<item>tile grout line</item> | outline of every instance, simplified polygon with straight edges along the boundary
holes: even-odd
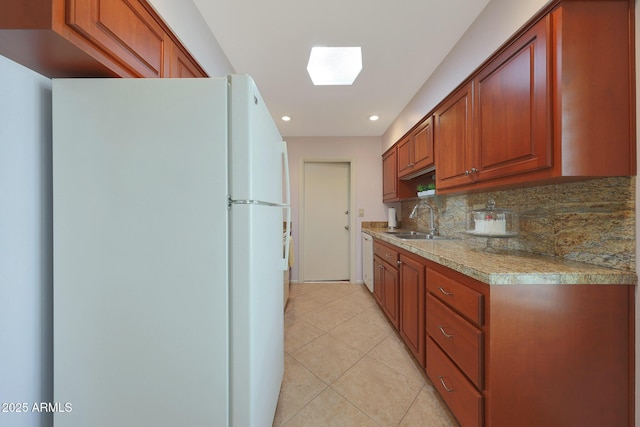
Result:
[[[324,386],[299,408],[285,419],[279,421],[278,426],[283,426],[307,408],[313,402],[329,389],[340,397],[377,426],[387,425],[378,422],[347,396],[339,392],[334,386],[343,377],[366,358],[385,367],[406,380],[420,386],[411,400],[402,410],[402,414],[393,425],[397,427],[407,418],[409,413],[417,403],[422,392],[427,392],[431,387],[427,388],[430,384],[424,373],[417,367],[414,359],[409,353],[401,338],[370,294],[362,295],[363,289],[358,287],[345,293],[335,288],[327,291],[318,290],[318,295],[323,294],[319,299],[314,299],[314,289],[310,288],[291,293],[291,298],[301,298],[306,301],[307,297],[320,305],[294,314],[287,323],[289,327],[297,321],[302,321],[322,332],[318,336],[289,352],[285,350],[285,354],[302,367],[308,373],[321,382]],[[358,358],[351,362],[335,379],[326,381],[313,372],[303,361],[296,358],[293,354],[299,352],[305,348],[323,337],[336,341],[361,354]],[[365,351],[355,347],[349,342],[337,335],[332,335],[335,330],[369,311],[376,314],[387,323],[389,331],[372,346]],[[326,307],[343,299],[350,299],[349,303],[354,304],[360,308],[358,312],[326,330],[320,328],[308,320],[304,319],[305,315]],[[383,359],[378,359],[372,353],[381,346],[387,339],[395,342],[388,342],[387,346],[400,345],[411,361],[420,376],[421,385],[417,382],[416,378],[407,376],[405,372],[398,370],[398,366],[391,366]],[[331,298],[331,292],[340,293],[338,297]],[[349,314],[338,308],[334,309],[345,315]],[[370,323],[363,320],[362,323]],[[396,406],[397,410],[402,408]]]

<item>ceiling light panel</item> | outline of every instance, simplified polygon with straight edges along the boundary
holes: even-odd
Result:
[[[307,70],[314,85],[352,85],[362,69],[362,60],[361,47],[313,47],[309,59]]]

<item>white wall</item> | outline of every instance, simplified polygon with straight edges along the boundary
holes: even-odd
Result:
[[[381,142],[379,137],[286,137],[288,144],[291,186],[292,216],[292,232],[295,248],[295,261],[292,271],[292,281],[299,281],[298,268],[300,257],[299,237],[300,209],[300,173],[303,161],[350,161],[355,181],[354,190],[355,206],[356,228],[354,232],[356,280],[362,282],[361,221],[386,221],[386,210],[382,202]],[[358,209],[364,209],[364,217],[357,217]]]
[[[52,364],[52,204],[51,175],[51,81],[1,56],[0,57],[0,403],[23,402],[29,405],[29,413],[0,413],[0,425],[16,427],[51,426],[52,415],[31,412],[31,404],[53,401]]]

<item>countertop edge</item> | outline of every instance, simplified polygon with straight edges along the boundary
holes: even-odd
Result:
[[[569,285],[637,285],[637,276],[636,272],[619,270],[552,257],[517,251],[500,250],[490,254],[480,245],[464,240],[425,241],[403,240],[385,233],[386,228],[362,228],[362,232],[443,266],[466,275],[488,285],[536,285],[540,284]]]

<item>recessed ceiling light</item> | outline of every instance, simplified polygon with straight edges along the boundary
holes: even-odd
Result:
[[[307,68],[309,74],[314,85],[352,85],[362,69],[362,62],[361,47],[313,47],[311,51]]]
[[[379,118],[379,116],[377,115],[371,115],[369,118],[370,121],[377,121]]]
[[[289,116],[285,116],[287,115],[283,116],[282,115],[281,119],[286,122],[287,122],[291,120],[291,117]]]

